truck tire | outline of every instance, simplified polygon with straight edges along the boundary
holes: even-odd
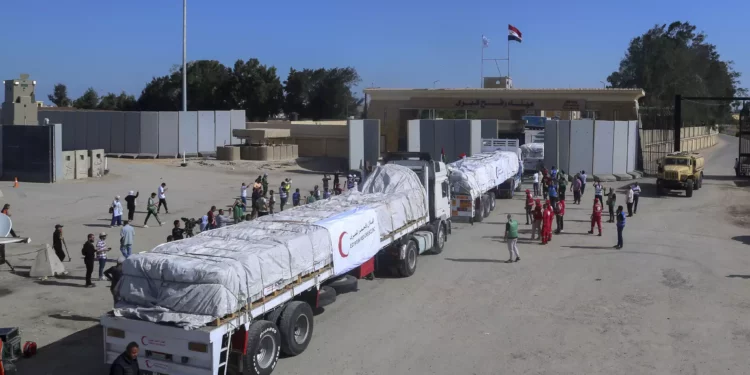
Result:
[[[279,319],[285,307],[284,305],[278,307],[274,310],[268,314],[266,315],[265,319],[277,325],[278,327]]]
[[[485,218],[489,216],[491,211],[490,206],[490,199],[489,195],[485,194],[483,197],[484,204],[483,217]]]
[[[685,194],[686,197],[692,197],[693,195],[694,186],[694,182],[693,180],[689,180],[686,187]]]
[[[489,195],[490,211],[494,211],[494,210],[496,206],[496,196],[495,192],[490,192],[488,193]]]
[[[301,354],[307,348],[312,337],[314,324],[313,317],[313,311],[308,303],[301,301],[292,301],[287,306],[281,315],[280,322],[278,327],[280,332],[281,340],[281,351],[287,355],[294,356]]]
[[[475,205],[475,213],[473,219],[474,222],[482,222],[484,217],[484,207],[486,202],[484,201],[483,196],[481,196],[475,200],[476,204]]]
[[[335,289],[329,286],[322,286],[318,293],[318,309],[329,305],[336,301],[337,293]]]
[[[701,173],[697,182],[696,189],[697,190],[701,188],[702,188],[703,174],[704,173]]]
[[[354,276],[348,275],[344,275],[325,284],[334,289],[337,294],[341,294],[358,290],[358,280]]]
[[[266,320],[259,320],[251,323],[248,331],[247,354],[243,356],[244,368],[247,373],[253,375],[270,375],[274,370],[278,360],[281,349],[280,345],[281,339],[278,327],[273,323]]]
[[[401,260],[398,268],[399,272],[402,277],[410,277],[416,272],[417,264],[418,250],[415,241],[410,240],[402,246],[406,246],[405,255],[405,259]]]
[[[443,222],[439,222],[435,225],[434,232],[434,238],[435,236],[433,247],[431,251],[432,254],[438,254],[442,253],[445,243],[447,240],[447,231]]]

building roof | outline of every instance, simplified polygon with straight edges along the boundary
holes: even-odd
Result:
[[[373,100],[408,100],[414,98],[496,98],[551,99],[604,101],[634,101],[646,95],[643,89],[584,88],[572,89],[558,88],[538,89],[508,88],[466,88],[426,89],[382,88],[368,88],[363,91]]]

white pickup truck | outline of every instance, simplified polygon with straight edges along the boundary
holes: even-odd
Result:
[[[158,280],[149,279],[144,289],[157,288],[151,298],[154,304],[134,307],[126,300],[138,297],[125,289],[137,289],[139,280],[124,275],[118,287],[126,303],[119,302],[114,311],[101,317],[104,334],[104,361],[111,364],[124,350],[129,342],[140,344],[140,367],[144,374],[192,375],[241,374],[268,375],[274,371],[280,352],[292,356],[302,354],[312,339],[314,322],[312,310],[330,299],[331,288],[325,287],[351,276],[341,274],[337,261],[343,259],[338,255],[356,257],[357,242],[371,232],[354,219],[376,207],[387,207],[391,199],[403,199],[404,187],[392,186],[393,175],[383,176],[396,171],[401,175],[401,180],[413,183],[407,189],[423,198],[423,202],[411,202],[420,214],[384,231],[377,231],[372,246],[361,247],[361,251],[370,253],[352,265],[361,267],[366,262],[393,269],[404,277],[412,276],[417,269],[417,256],[426,251],[441,252],[451,231],[448,176],[445,164],[431,159],[425,154],[393,154],[386,157],[385,164],[370,173],[358,192],[353,192],[219,230],[215,235],[209,231],[192,238],[161,245],[149,253],[135,255],[125,262],[125,275],[140,264],[155,266],[158,262],[147,263],[149,255],[160,262],[169,262],[169,249],[189,248],[190,243],[200,243],[210,237],[212,246],[219,246],[227,235],[242,236],[243,241],[265,243],[253,235],[259,226],[276,228],[275,224],[282,223],[281,228],[270,232],[276,241],[283,241],[291,226],[309,226],[310,231],[326,230],[339,240],[327,247],[329,254],[314,272],[294,276],[286,283],[273,283],[273,288],[259,281],[262,294],[257,298],[241,301],[241,308],[223,316],[212,316],[209,323],[190,327],[160,320],[162,316],[182,316],[160,305],[159,296],[166,294],[163,286],[174,276],[163,270]],[[303,217],[310,217],[352,200],[363,203],[356,206],[346,206],[346,210],[314,222],[304,222]],[[345,233],[332,233],[333,228],[349,229],[351,238],[346,243]],[[374,219],[376,226],[385,215],[390,220],[389,212]],[[188,291],[183,295],[171,296],[177,299],[190,298]],[[212,258],[204,257],[201,262],[211,262]],[[403,206],[403,201],[394,202],[394,206]],[[213,255],[218,258],[223,253],[218,250]],[[234,264],[225,262],[223,266],[230,268]],[[150,271],[145,267],[138,271]]]

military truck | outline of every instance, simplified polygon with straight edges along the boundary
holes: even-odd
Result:
[[[659,195],[663,195],[672,190],[685,190],[685,197],[692,197],[693,191],[701,188],[703,179],[704,159],[700,154],[688,152],[678,152],[667,155],[659,165],[657,177],[657,191]]]

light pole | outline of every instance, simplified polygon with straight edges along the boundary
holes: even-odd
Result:
[[[601,81],[599,82],[603,84],[603,88],[605,88],[606,90],[607,86],[606,88],[606,83],[603,81]]]
[[[183,0],[183,39],[182,62],[182,110],[187,112],[187,82],[186,59],[186,4],[187,0]]]

